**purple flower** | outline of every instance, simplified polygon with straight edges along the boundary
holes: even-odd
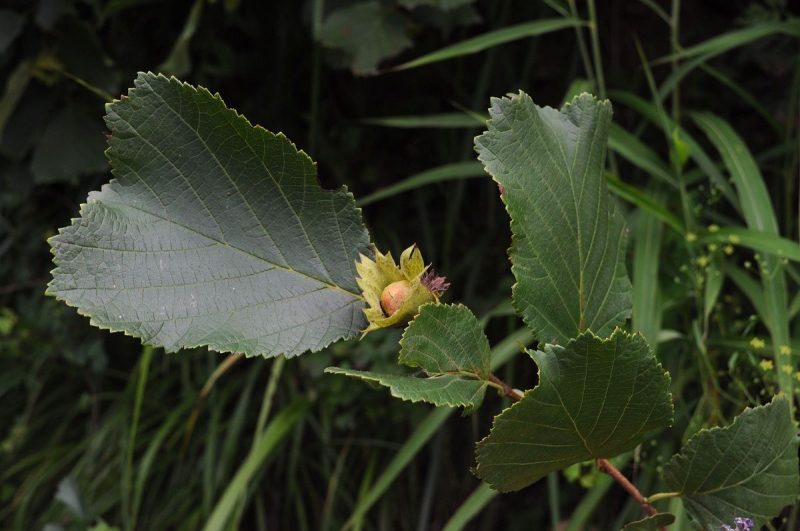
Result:
[[[735,528],[728,525],[724,525],[720,527],[720,531],[753,531],[754,525],[753,519],[740,517],[734,518],[734,522]]]

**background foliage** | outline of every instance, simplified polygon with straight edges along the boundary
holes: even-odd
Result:
[[[595,527],[611,530],[638,516],[638,507],[590,467],[575,467],[517,493],[497,496],[467,472],[474,463],[474,442],[486,434],[501,400],[489,391],[484,408],[470,418],[391,399],[389,394],[321,373],[328,364],[386,372],[394,370],[400,331],[383,331],[290,361],[223,357],[200,349],[177,356],[150,351],[128,337],[92,329],[85,317],[43,295],[52,262],[45,240],[77,214],[76,205],[108,178],[102,118],[105,99],[122,94],[140,69],[171,73],[222,94],[230,106],[273,131],[283,131],[318,161],[320,178],[326,189],[346,184],[359,199],[377,245],[398,252],[414,240],[452,285],[448,300],[464,302],[480,317],[492,342],[492,369],[517,388],[531,388],[537,379],[529,364],[504,363],[532,339],[507,305],[512,281],[506,252],[511,236],[496,185],[484,176],[472,147],[490,96],[523,89],[539,103],[557,106],[570,94],[586,90],[610,97],[614,106],[608,178],[631,227],[627,263],[634,285],[634,327],[644,333],[672,375],[677,425],[620,460],[643,491],[658,491],[659,466],[701,427],[726,424],[747,405],[757,405],[796,378],[795,367],[780,358],[800,348],[791,341],[800,308],[793,246],[763,238],[751,243],[733,227],[748,226],[798,240],[798,102],[800,91],[797,7],[780,1],[631,2],[415,0],[302,2],[110,0],[9,0],[0,8],[0,133],[0,528],[29,529],[51,525],[70,530],[108,525],[124,529],[202,528],[394,529]],[[740,185],[762,181],[764,192],[736,196]],[[797,506],[773,524],[795,530]],[[760,225],[753,213],[773,214],[775,224]],[[786,269],[785,285],[773,282],[775,267]],[[687,529],[680,513],[674,529]]]

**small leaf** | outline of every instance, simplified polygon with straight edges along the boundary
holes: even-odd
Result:
[[[352,196],[345,190],[325,191],[317,183],[314,163],[285,137],[254,126],[209,92],[159,75],[141,73],[126,97],[107,106],[106,122],[112,133],[107,154],[116,178],[89,196],[79,218],[50,240],[57,266],[47,292],[77,308],[97,326],[126,333],[168,350],[204,345],[221,352],[236,351],[251,355],[292,355],[319,349],[336,340],[354,335],[364,327],[364,303],[355,280],[355,260],[359,253],[370,253],[368,236]]]
[[[422,306],[419,314],[406,329],[400,342],[401,347],[399,362],[412,367],[420,367],[429,374],[466,372],[471,373],[482,379],[488,379],[490,371],[490,346],[481,326],[472,312],[464,305],[427,304]]]
[[[797,431],[790,415],[788,400],[778,396],[769,405],[744,410],[729,427],[703,430],[689,440],[680,453],[675,455],[664,468],[663,476],[668,488],[682,494],[687,513],[703,527],[717,528],[732,521],[736,517],[751,517],[758,528],[775,516],[786,506],[793,503],[800,492],[800,478],[798,474]]]
[[[658,513],[640,520],[628,523],[623,527],[622,531],[657,531],[662,528],[672,524],[675,520],[675,516],[670,513]]]
[[[672,422],[673,409],[669,388],[669,375],[664,371],[641,335],[631,335],[619,329],[609,338],[604,340],[587,331],[564,346],[546,345],[544,351],[529,352],[539,368],[539,385],[526,392],[522,399],[496,417],[490,434],[477,445],[477,475],[501,491],[518,490],[539,480],[550,472],[591,459],[609,458],[632,449],[639,444],[647,433],[664,428]]]
[[[487,384],[484,380],[466,379],[453,375],[430,376],[426,378],[344,369],[336,367],[325,368],[326,373],[344,375],[378,383],[389,388],[393,397],[413,402],[423,401],[442,407],[463,407],[471,409],[481,405]]]
[[[481,404],[489,380],[491,352],[488,341],[479,322],[469,309],[462,305],[431,304],[421,306],[418,314],[406,329],[400,342],[401,347],[399,362],[412,367],[419,367],[427,374],[426,378],[351,370],[332,367],[325,370],[329,373],[340,374],[376,382],[389,387],[393,396],[412,401],[426,401],[438,406],[460,406],[470,409],[477,407]]]
[[[403,19],[391,8],[374,1],[369,1],[352,5],[335,11],[325,19],[318,33],[318,39],[322,45],[342,52],[347,56],[351,70],[357,74],[373,73],[382,60],[395,56],[412,44],[405,32]]]
[[[503,198],[510,216],[513,239],[510,253],[513,272],[517,280],[513,293],[514,307],[543,342],[563,344],[588,328],[604,337],[631,314],[631,286],[624,264],[626,233],[624,220],[611,203],[603,172],[612,109],[608,101],[599,101],[589,94],[580,95],[560,111],[536,106],[527,94],[521,93],[493,100],[487,132],[476,138],[476,149],[489,174],[505,188]]]

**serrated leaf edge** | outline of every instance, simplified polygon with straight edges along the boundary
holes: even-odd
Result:
[[[521,399],[493,416],[492,423],[489,433],[476,443],[474,452],[476,464],[472,471],[477,477],[488,484],[495,490],[502,492],[513,492],[515,489],[505,490],[478,475],[478,469],[480,465],[478,461],[480,446],[486,440],[494,433],[496,425],[497,418],[516,407],[518,407],[527,396],[535,391],[540,387],[541,377],[541,367],[531,358],[537,368],[537,385],[532,388],[525,391]],[[566,348],[578,339],[586,336],[590,336],[595,339],[599,339],[602,344],[606,344],[615,340],[617,335],[627,336],[632,338],[636,336],[641,337],[648,346],[650,355],[656,363],[658,369],[660,369],[667,378],[667,386],[671,385],[671,375],[669,371],[665,370],[653,351],[640,332],[630,333],[620,327],[616,327],[614,331],[609,337],[605,338],[599,337],[590,330],[585,331],[569,341],[562,348]],[[671,427],[674,420],[674,405],[672,399],[670,402],[671,420],[669,426]],[[531,354],[531,350],[526,348],[526,353]]]
[[[168,353],[174,353],[183,350],[208,346],[201,343],[184,345],[176,349],[169,349],[128,332],[124,329],[98,323],[93,316],[51,289],[55,279],[54,274],[59,266],[53,243],[66,229],[82,219],[86,207],[93,202],[92,196],[95,192],[90,190],[86,202],[79,204],[79,216],[70,218],[68,225],[58,228],[57,233],[46,240],[49,246],[55,267],[50,270],[51,279],[47,284],[44,294],[52,297],[75,309],[78,314],[89,319],[90,325],[102,330],[118,333],[137,339],[144,345],[163,349]],[[317,164],[309,155],[281,132],[274,133],[258,124],[253,125],[248,119],[234,108],[228,106],[218,92],[213,93],[203,86],[194,86],[173,76],[168,77],[160,73],[138,71],[136,80],[149,76],[165,80],[171,84],[175,84],[193,91],[204,93],[221,103],[228,110],[233,112],[237,120],[241,120],[250,127],[261,130],[281,140],[285,140],[301,157],[305,157],[316,170]],[[319,182],[318,172],[315,171],[315,177],[321,190],[332,194],[343,194],[356,212],[359,221],[363,227],[363,210],[356,205],[355,197],[345,185],[333,190],[324,189]],[[127,100],[136,92],[137,88],[133,86],[128,88],[126,94],[105,104],[106,116],[113,105],[128,104]],[[349,339],[358,335],[357,331],[320,346],[316,351],[322,350],[337,341]],[[262,353],[248,354],[244,356],[250,358],[260,356],[268,359],[286,354],[283,353]],[[109,163],[111,174],[115,175],[114,166],[110,154],[111,148],[109,145],[103,152]],[[362,294],[336,287],[354,296],[354,301],[364,300]],[[369,256],[372,252],[373,246],[370,242],[364,249],[356,251]],[[237,351],[230,349],[207,349],[222,354],[236,353]],[[100,186],[100,190],[118,181],[115,177]],[[296,357],[303,353],[297,353],[285,357]],[[314,279],[327,285],[327,282]]]
[[[501,186],[503,185],[492,173],[478,151],[477,147],[479,139],[489,134],[494,117],[492,110],[495,101],[506,100],[513,103],[515,99],[519,99],[530,96],[520,89],[517,93],[509,93],[502,97],[490,97],[491,106],[488,108],[489,118],[486,122],[486,131],[473,137],[473,146],[478,155],[478,160],[483,164],[484,170],[494,182]],[[541,331],[537,329],[523,313],[522,309],[518,305],[516,294],[518,290],[519,281],[515,272],[518,268],[511,258],[514,251],[519,245],[519,237],[512,229],[511,242],[506,252],[511,266],[511,270],[515,280],[511,288],[512,292],[512,305],[517,313],[536,337]],[[578,99],[588,96],[594,101],[605,106],[611,106],[610,100],[598,98],[587,92],[582,92],[558,109],[550,106],[542,106],[541,109],[548,109],[560,113],[573,106]],[[510,221],[513,219],[505,199],[505,194],[501,192],[501,199]],[[632,307],[622,313],[622,323],[632,316]],[[616,215],[615,209],[611,207],[609,215]]]

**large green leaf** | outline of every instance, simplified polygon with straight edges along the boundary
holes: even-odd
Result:
[[[800,478],[798,474],[797,431],[790,415],[788,400],[779,396],[767,405],[746,410],[738,416],[730,426],[701,431],[688,442],[680,453],[674,456],[664,468],[664,479],[668,488],[682,495],[688,514],[705,528],[715,529],[732,521],[736,517],[748,517],[754,520],[758,529],[786,506],[793,503],[800,492]]]
[[[344,369],[333,367],[326,369],[328,373],[344,375],[375,382],[390,388],[392,395],[405,400],[429,402],[441,406],[474,408],[481,404],[490,376],[490,346],[478,320],[468,308],[462,305],[426,304],[421,307],[419,313],[408,326],[402,337],[399,362],[411,367],[418,367],[428,374],[425,378],[410,376]]]
[[[127,96],[107,106],[106,122],[111,132],[107,154],[116,178],[89,197],[79,217],[50,240],[57,266],[47,292],[88,314],[96,326],[126,333],[171,351],[184,347],[207,345],[214,350],[243,352],[249,355],[292,355],[321,348],[335,340],[356,334],[365,324],[362,299],[355,281],[355,260],[359,253],[369,253],[369,239],[352,196],[346,190],[324,191],[317,183],[314,163],[285,137],[252,125],[209,91],[149,73],[139,75]]]
[[[510,252],[513,272],[517,280],[514,290],[514,305],[529,326],[538,333],[541,341],[563,343],[588,328],[601,336],[606,336],[631,313],[631,286],[624,265],[626,230],[624,220],[609,199],[603,171],[611,112],[609,101],[599,101],[589,94],[581,94],[561,110],[536,106],[527,94],[521,93],[492,100],[488,131],[476,139],[476,149],[487,170],[504,188],[503,198],[510,216],[513,240]]]
[[[529,352],[539,368],[539,385],[526,392],[522,399],[496,417],[490,434],[477,445],[477,475],[501,491],[518,490],[540,479],[549,473],[586,460],[612,457],[634,448],[648,432],[664,428],[671,423],[673,410],[669,388],[669,376],[660,365],[642,336],[629,334],[619,329],[609,338],[602,339],[589,332],[582,334],[564,346],[546,345],[543,351]]]

